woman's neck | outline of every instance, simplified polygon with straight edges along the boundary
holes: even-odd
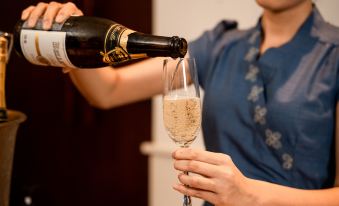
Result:
[[[264,53],[268,49],[272,47],[278,47],[290,41],[307,18],[310,14],[312,10],[312,3],[307,1],[304,3],[302,3],[292,8],[287,9],[283,11],[271,11],[266,9],[263,14],[262,21],[262,25],[264,33],[263,40],[260,49],[260,53]]]

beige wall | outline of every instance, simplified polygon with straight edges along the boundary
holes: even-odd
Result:
[[[239,28],[246,28],[256,23],[261,10],[256,4],[254,0],[153,0],[153,33],[160,35],[178,35],[184,37],[189,41],[197,37],[205,30],[211,28],[222,19],[236,19],[239,23]],[[161,97],[157,97],[153,99],[153,115],[152,142],[143,144],[141,150],[145,153],[149,154],[150,166],[149,187],[149,196],[150,206],[168,206],[181,205],[182,196],[172,189],[172,185],[177,182],[176,173],[172,166],[172,160],[170,157],[171,152],[176,148],[174,144],[167,135],[162,125],[161,102]],[[324,17],[329,21],[339,26],[339,17],[338,12],[339,4],[339,0],[318,0],[316,3]],[[199,148],[204,148],[201,135],[192,146]],[[193,206],[201,205],[202,201],[194,199]]]

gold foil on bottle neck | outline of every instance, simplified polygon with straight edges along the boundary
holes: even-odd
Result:
[[[134,31],[129,29],[125,29],[127,30],[124,30],[121,34],[119,41],[119,43],[120,47],[124,49],[127,53],[128,52],[127,47],[128,40],[128,36],[132,33],[136,32]]]
[[[135,59],[146,58],[147,54],[146,53],[140,54],[130,54],[127,49],[129,35],[135,32],[135,31],[127,28],[119,24],[113,24],[108,30],[106,33],[104,45],[104,50],[100,51],[100,55],[104,58],[102,58],[103,62],[113,66]],[[112,48],[108,48],[108,47],[113,45],[109,45],[107,44],[112,42],[114,42],[114,47]]]

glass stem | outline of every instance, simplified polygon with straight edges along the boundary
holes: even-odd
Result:
[[[183,204],[183,206],[191,206],[192,205],[191,198],[190,196],[186,195],[184,195]],[[184,174],[188,175],[190,174],[186,171],[185,170]],[[190,186],[186,185],[184,186],[188,187]]]
[[[183,206],[192,206],[191,197],[187,195],[184,195],[183,204]],[[188,171],[184,171],[185,176],[186,175],[189,175],[189,172]],[[188,145],[184,145],[184,146],[181,147],[183,148],[188,148]],[[186,185],[184,186],[188,187],[190,186]]]

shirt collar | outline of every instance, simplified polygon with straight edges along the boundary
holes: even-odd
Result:
[[[313,11],[314,21],[313,26],[311,32],[311,36],[318,38],[321,42],[328,43],[332,43],[338,45],[339,45],[339,28],[332,25],[324,20],[322,16],[316,6],[314,6]]]

